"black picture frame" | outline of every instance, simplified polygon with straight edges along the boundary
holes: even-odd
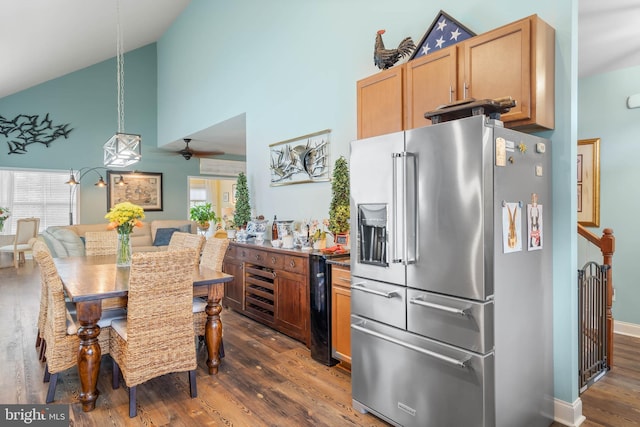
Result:
[[[162,173],[148,172],[107,170],[107,209],[109,210],[117,204],[124,202],[131,202],[141,207],[146,211],[163,211],[163,196]],[[117,184],[121,179],[124,180],[124,185]]]
[[[432,52],[425,51],[427,43],[431,40],[433,35],[436,35],[437,31],[440,31],[439,24],[444,18],[447,26],[451,25],[461,31],[459,36],[452,43],[450,38],[443,43],[440,47],[428,47],[434,51],[436,51],[445,48],[477,35],[475,33],[442,10],[440,10],[433,21],[431,25],[420,41],[409,60],[413,60]]]

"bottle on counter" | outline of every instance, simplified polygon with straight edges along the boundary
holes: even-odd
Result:
[[[277,218],[275,214],[272,226],[271,240],[278,240],[278,231],[277,222],[276,224]]]

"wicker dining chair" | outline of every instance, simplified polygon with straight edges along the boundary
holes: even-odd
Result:
[[[229,241],[226,237],[222,238],[211,237],[205,241],[200,261],[200,265],[210,268],[216,271],[222,271],[223,261],[229,245]],[[194,297],[193,302],[193,307],[194,329],[196,336],[200,337],[201,342],[205,334],[205,328],[207,319],[206,308],[207,302],[205,298],[199,297]],[[222,340],[219,353],[220,357],[224,357],[224,347]]]
[[[31,218],[26,218],[18,219],[17,222],[16,234],[12,244],[0,247],[0,252],[9,252],[13,253],[13,259],[14,267],[17,268],[25,262],[24,252],[32,250],[32,246],[38,234],[40,219],[33,217]]]
[[[46,279],[43,269],[40,269],[41,283],[40,305],[37,326],[38,327],[35,347],[40,349],[39,354],[39,359],[44,362],[46,343],[44,337],[44,333],[46,318],[48,303],[47,305],[48,297]],[[32,249],[34,256],[37,251],[50,252],[46,244],[42,241],[38,241],[34,242]]]
[[[153,378],[170,373],[189,371],[190,397],[197,397],[195,369],[197,365],[192,317],[191,313],[193,290],[194,258],[194,248],[170,251],[133,253],[130,269],[127,318],[112,321],[110,349],[113,365],[112,385],[115,390],[120,386],[120,371],[129,390],[129,417],[135,417],[137,413],[136,404],[136,394],[137,386]]]
[[[34,243],[33,252],[34,257],[40,269],[45,282],[47,297],[47,306],[44,324],[44,333],[46,362],[44,378],[44,382],[49,382],[46,403],[51,403],[54,399],[58,374],[76,365],[78,357],[79,339],[77,332],[79,326],[73,314],[68,310],[65,300],[62,282],[59,275],[51,254],[41,246]],[[98,339],[102,355],[110,354],[110,325],[113,319],[126,315],[124,311],[118,313],[113,309],[107,317],[104,313],[97,325],[102,329]]]
[[[86,256],[115,255],[117,250],[118,235],[116,231],[87,231],[85,234],[85,252]]]
[[[197,265],[200,261],[200,257],[205,240],[204,236],[197,234],[188,233],[180,232],[174,232],[171,238],[168,246],[166,251],[173,251],[182,249],[187,248],[195,249],[195,262]]]
[[[118,233],[114,230],[110,231],[89,231],[85,232],[85,256],[95,256],[114,255],[117,253],[118,239]],[[118,297],[103,299],[101,303],[103,310],[119,309],[127,307],[127,296],[122,297]]]

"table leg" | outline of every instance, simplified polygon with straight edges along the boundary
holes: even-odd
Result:
[[[80,339],[77,362],[81,387],[81,391],[79,397],[84,412],[88,412],[93,410],[99,393],[97,389],[97,379],[100,368],[101,350],[98,339],[100,332],[100,328],[97,324],[101,316],[101,300],[80,302],[76,304],[78,320],[81,325],[77,333]]]
[[[208,298],[207,306],[205,310],[207,314],[207,319],[205,327],[205,340],[207,347],[208,354],[207,365],[209,369],[209,374],[217,374],[220,363],[219,353],[222,337],[222,323],[220,319],[220,314],[222,310],[219,297],[218,299]]]

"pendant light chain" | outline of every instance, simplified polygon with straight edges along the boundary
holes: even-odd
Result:
[[[124,133],[124,74],[123,40],[120,19],[120,2],[116,0],[117,8],[117,55],[116,59],[117,63],[117,99],[118,123],[117,125],[118,133]]]

